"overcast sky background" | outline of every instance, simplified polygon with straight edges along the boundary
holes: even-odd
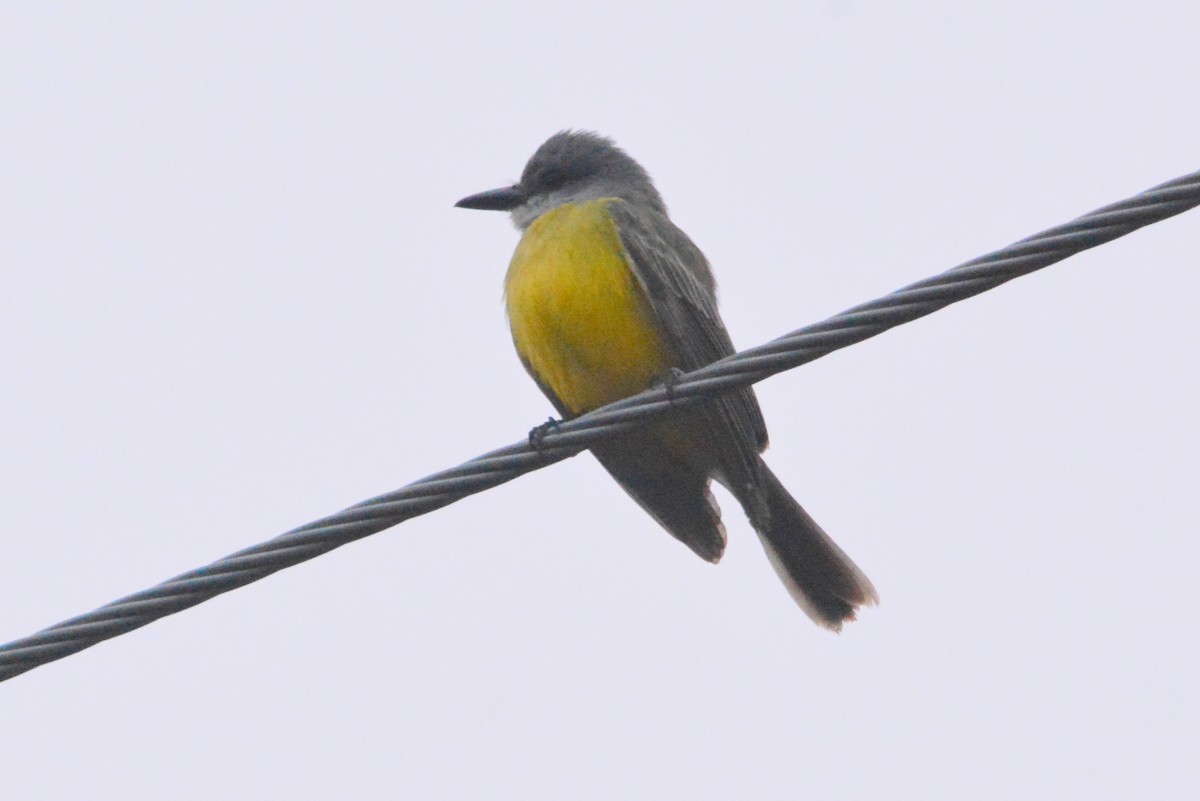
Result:
[[[1200,167],[1198,3],[650,3],[525,3],[17,3],[0,6],[0,635],[6,642],[513,440],[552,412],[511,352],[499,284],[517,237],[504,216],[453,209],[456,198],[515,179],[537,144],[564,126],[608,133],[651,170],[676,220],[710,256],[721,284],[723,316],[738,346],[754,345]],[[1199,542],[1200,211],[1193,211],[760,385],[776,472],[873,580],[884,602],[838,636],[816,629],[788,598],[731,498],[722,494],[731,543],[721,566],[709,566],[657,528],[586,455],[526,477],[0,685],[0,774],[7,799],[635,798],[1184,799],[1200,794]]]

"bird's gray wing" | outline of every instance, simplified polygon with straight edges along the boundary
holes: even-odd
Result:
[[[614,201],[609,208],[632,270],[645,292],[653,312],[680,362],[679,367],[686,371],[697,369],[735,352],[734,346],[717,310],[714,278],[706,258],[696,245],[662,213],[622,201]],[[746,450],[756,454],[764,450],[768,442],[765,420],[751,388],[721,395],[712,405],[717,418],[732,431],[738,449],[744,454],[739,461],[758,463],[745,457]]]

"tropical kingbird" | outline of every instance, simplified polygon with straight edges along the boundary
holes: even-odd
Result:
[[[504,291],[508,319],[518,355],[531,376],[565,419],[671,380],[675,370],[691,371],[735,352],[718,312],[714,278],[704,254],[669,218],[663,201],[646,171],[610,140],[590,132],[563,131],[542,144],[527,163],[518,184],[465,197],[457,207],[509,211],[522,236],[505,276]],[[715,478],[741,503],[772,564],[796,602],[818,624],[838,631],[859,606],[878,601],[870,581],[785,489],[759,455],[769,444],[764,419],[751,387],[678,412],[625,435],[593,445],[591,451],[628,494],[673,535],[707,561],[718,562],[727,539],[710,485]]]

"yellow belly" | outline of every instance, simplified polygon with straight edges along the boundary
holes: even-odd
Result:
[[[527,228],[512,259],[504,284],[507,312],[516,349],[534,377],[555,395],[571,414],[579,414],[648,388],[655,378],[660,378],[676,361],[656,327],[648,301],[626,262],[625,253],[606,206],[616,200],[604,199],[578,204],[569,204],[543,214]]]

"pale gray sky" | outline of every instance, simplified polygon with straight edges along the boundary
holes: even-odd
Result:
[[[1200,166],[1196,3],[654,3],[522,3],[4,4],[0,16],[0,641],[10,640],[520,437],[552,411],[513,356],[500,304],[500,281],[517,235],[502,217],[451,208],[458,197],[512,180],[544,137],[567,126],[610,134],[652,172],[677,221],[710,256],[721,284],[724,317],[739,346],[758,343]],[[872,578],[884,601],[837,637],[817,629],[790,601],[728,495],[729,553],[718,568],[701,562],[636,508],[589,457],[581,456],[0,685],[0,766],[6,799],[622,798],[1183,799],[1200,793],[1197,596],[1199,212],[1192,212],[760,385],[775,471]]]

